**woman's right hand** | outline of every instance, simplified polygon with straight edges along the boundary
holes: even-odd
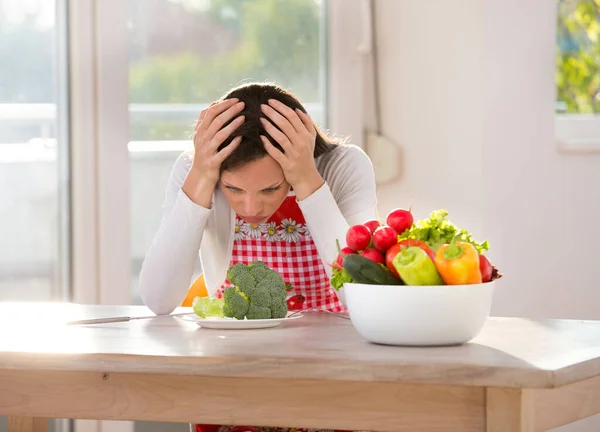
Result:
[[[214,102],[208,107],[201,112],[195,128],[194,137],[194,141],[195,153],[193,163],[195,169],[204,173],[204,178],[212,183],[213,181],[216,186],[220,176],[220,167],[222,163],[235,149],[239,144],[241,140],[239,136],[233,139],[230,145],[217,152],[218,148],[245,121],[244,116],[238,116],[244,107],[244,102],[238,102],[238,99],[230,99],[219,102]],[[225,127],[224,127],[231,119],[235,119]]]
[[[218,152],[218,147],[245,121],[244,116],[239,115],[245,104],[235,99],[229,99],[224,101],[212,103],[209,107],[202,111],[195,128],[194,137],[194,154],[192,166],[182,187],[183,192],[194,202],[209,209],[213,193],[220,176],[220,168],[222,163],[237,147],[241,141],[241,137],[234,138],[228,146]],[[235,119],[225,127],[224,127],[231,119]]]

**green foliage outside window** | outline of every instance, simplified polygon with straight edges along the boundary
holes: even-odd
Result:
[[[600,114],[600,0],[558,0],[557,51],[556,55],[557,65],[557,111],[567,113]]]

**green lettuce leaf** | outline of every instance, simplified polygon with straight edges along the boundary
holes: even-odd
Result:
[[[223,309],[224,303],[224,299],[220,298],[199,297],[195,297],[193,301],[193,310],[196,315],[202,318],[219,317],[224,317]]]
[[[334,267],[332,271],[331,284],[337,292],[345,283],[353,283],[352,279],[345,269],[339,269]]]
[[[488,241],[479,242],[471,237],[473,236],[466,230],[458,227],[447,219],[448,211],[444,209],[439,209],[431,213],[429,218],[417,221],[413,226],[399,237],[399,240],[410,239],[420,240],[426,243],[435,251],[442,245],[451,243],[453,240],[467,242],[473,245],[480,254],[490,249]]]

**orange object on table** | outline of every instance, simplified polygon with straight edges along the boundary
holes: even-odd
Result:
[[[189,289],[186,297],[180,306],[185,307],[191,307],[193,301],[196,296],[202,297],[208,297],[208,293],[205,282],[204,276],[202,273],[192,284]]]

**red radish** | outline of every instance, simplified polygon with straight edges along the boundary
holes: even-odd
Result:
[[[480,270],[482,277],[482,283],[485,283],[490,281],[492,277],[493,268],[491,264],[487,258],[483,255],[480,254],[479,257],[480,266]]]
[[[391,227],[396,231],[398,235],[402,234],[413,225],[414,220],[412,214],[410,210],[400,209],[394,209],[388,214],[386,222]]]
[[[342,249],[341,250],[336,261],[336,262],[339,266],[340,269],[343,268],[343,260],[345,256],[352,254],[356,254],[356,252],[352,249],[348,247],[346,247]]]
[[[294,311],[295,310],[301,310],[304,303],[306,299],[303,295],[296,295],[287,299],[288,310]]]
[[[371,241],[371,232],[366,226],[362,225],[355,225],[350,227],[346,235],[346,242],[347,246],[356,252],[358,252],[368,247]]]
[[[376,229],[374,233],[372,238],[374,247],[380,251],[385,252],[391,247],[398,242],[398,235],[396,231],[392,228],[386,225],[383,225]]]
[[[362,256],[371,260],[376,263],[379,263],[384,264],[385,262],[382,253],[375,249],[371,248],[367,248],[360,253],[360,256]]]
[[[378,220],[370,220],[364,223],[364,225],[369,229],[371,233],[374,233],[376,229],[382,225],[382,223]]]

